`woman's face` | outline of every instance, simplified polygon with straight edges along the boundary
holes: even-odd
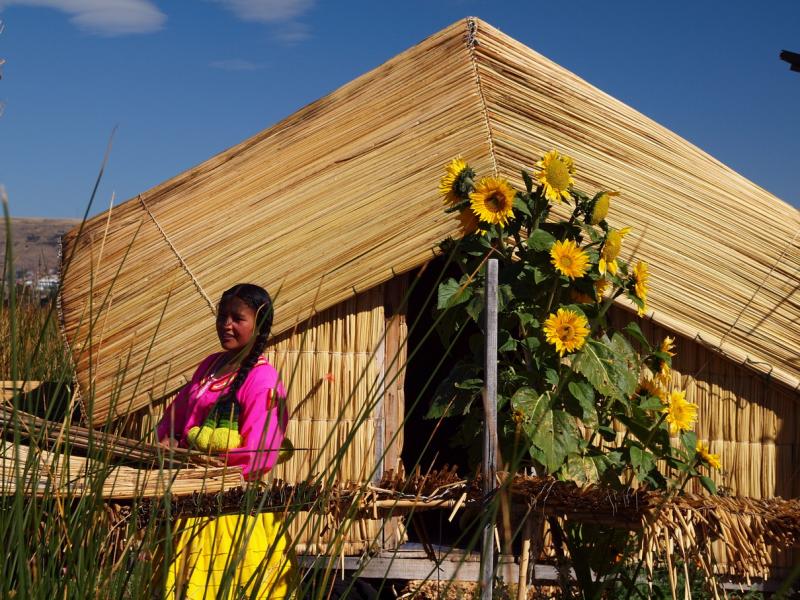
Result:
[[[216,329],[222,348],[229,352],[237,352],[246,347],[253,334],[256,322],[256,311],[249,306],[239,298],[233,297],[220,304],[216,321]]]

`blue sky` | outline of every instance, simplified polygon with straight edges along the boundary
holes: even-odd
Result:
[[[476,15],[669,128],[792,205],[800,207],[800,76],[777,57],[782,48],[800,52],[800,0],[782,0],[759,3],[736,0],[561,2],[458,0],[361,1],[301,0],[0,0],[0,58],[6,58],[0,88],[4,111],[0,119],[0,183],[6,187],[13,216],[74,217],[82,216],[110,134],[117,127],[109,162],[92,214],[106,208],[113,192],[121,202],[245,139],[465,16]]]

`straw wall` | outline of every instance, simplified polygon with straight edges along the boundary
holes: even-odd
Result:
[[[722,470],[711,475],[722,494],[755,498],[792,497],[800,496],[800,485],[796,465],[800,448],[800,399],[795,391],[726,358],[699,342],[676,334],[647,320],[639,320],[645,336],[652,342],[658,342],[668,335],[676,338],[676,355],[673,359],[672,386],[685,390],[687,399],[698,404],[699,410],[696,432],[699,440],[709,443],[711,452],[721,455]],[[621,326],[636,317],[622,308],[613,308],[611,320],[614,325]],[[791,566],[793,557],[790,553],[776,553],[774,565],[780,568]],[[726,550],[720,546],[715,548],[715,555],[723,568],[726,561]],[[695,488],[686,490],[700,493],[700,485],[695,483]]]

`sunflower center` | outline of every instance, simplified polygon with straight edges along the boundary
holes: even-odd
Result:
[[[569,172],[567,166],[560,160],[551,160],[546,168],[546,177],[548,182],[553,188],[560,189],[566,189],[569,184]]]
[[[569,268],[573,265],[573,261],[571,256],[567,255],[563,255],[561,258],[562,267]]]
[[[505,205],[505,201],[504,197],[502,193],[498,191],[494,193],[487,197],[485,202],[487,206],[490,210],[494,212],[498,212],[503,209]]]
[[[562,340],[567,341],[571,340],[574,336],[573,326],[567,324],[563,324],[560,329],[560,336]]]

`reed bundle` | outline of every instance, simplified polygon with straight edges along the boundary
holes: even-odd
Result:
[[[53,422],[22,411],[5,402],[0,402],[0,431],[9,436],[17,429],[22,438],[36,440],[37,444],[44,445],[51,448],[59,448],[66,445],[73,449],[96,452],[112,460],[140,463],[152,465],[163,459],[166,452],[164,448],[138,440],[126,438],[114,433],[109,433],[63,422]],[[173,448],[168,451],[170,461],[177,466],[207,465],[212,466],[221,466],[218,458],[182,448]]]
[[[626,242],[628,253],[651,263],[653,318],[673,331],[701,339],[724,354],[795,389],[800,383],[796,353],[800,249],[798,212],[668,130],[476,18],[448,28],[257,135],[92,220],[65,237],[65,257],[76,251],[65,273],[61,299],[63,327],[75,358],[82,392],[94,388],[93,416],[96,422],[135,410],[179,387],[213,342],[214,305],[221,292],[234,282],[253,279],[277,293],[276,332],[286,331],[298,322],[428,261],[439,240],[459,232],[456,216],[443,214],[435,190],[443,163],[461,153],[480,172],[496,172],[520,184],[519,171],[554,146],[572,156],[579,167],[578,187],[590,192],[602,185],[621,191],[614,210],[614,226],[631,225],[635,231]]]
[[[75,498],[85,494],[92,494],[105,500],[129,500],[170,495],[176,497],[201,492],[215,493],[240,487],[244,483],[240,469],[229,467],[175,468],[167,465],[157,469],[140,469],[122,466],[112,467],[105,461],[75,456],[69,456],[44,450],[34,450],[22,444],[18,445],[0,440],[0,495],[13,495],[21,488],[23,494],[46,497],[63,496]]]

